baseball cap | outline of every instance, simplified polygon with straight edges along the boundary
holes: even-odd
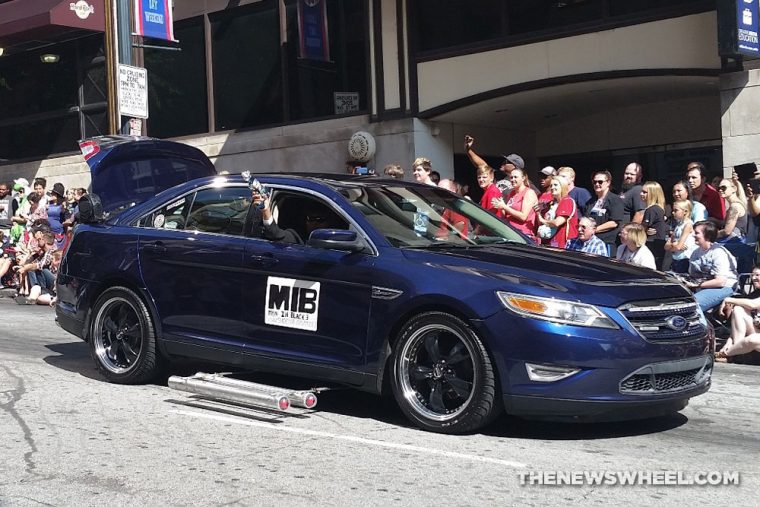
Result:
[[[522,157],[513,153],[509,155],[502,155],[507,162],[515,166],[520,169],[524,169],[524,161]]]
[[[547,166],[542,169],[541,170],[540,172],[544,177],[556,175],[556,171],[554,167],[552,166]]]

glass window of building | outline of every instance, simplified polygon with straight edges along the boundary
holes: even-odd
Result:
[[[216,130],[226,130],[280,123],[284,120],[283,111],[283,90],[278,9],[276,1],[266,0],[255,4],[223,11],[210,16],[211,21]]]
[[[539,31],[586,22],[598,21],[602,19],[603,11],[603,0],[513,0],[508,3],[509,34],[520,34]]]
[[[693,3],[692,0],[609,0],[610,4],[609,10],[611,16],[625,15],[650,10],[665,8],[672,6]]]
[[[449,0],[441,2],[440,0],[420,0],[414,4],[414,14],[416,27],[414,35],[419,50],[424,51],[484,41],[502,36],[504,5],[514,3],[495,0]],[[536,0],[530,2],[543,3]]]
[[[287,4],[287,35],[289,43],[287,47],[287,71],[289,120],[297,120],[336,115],[335,92],[358,94],[358,110],[344,112],[349,113],[367,110],[367,62],[366,11],[366,2],[353,0],[327,0],[327,16],[324,28],[329,50],[321,59],[307,58],[300,55],[300,37],[298,16],[296,2]]]
[[[145,66],[148,70],[149,107],[148,134],[154,137],[165,138],[208,132],[208,114],[204,30],[202,16],[174,23],[174,30],[181,51],[146,48],[144,52]]]
[[[39,157],[56,153],[77,151],[77,140],[90,135],[105,134],[105,112],[106,108],[102,45],[102,36],[95,35],[31,51],[7,55],[0,59],[0,161]],[[43,55],[56,55],[50,58],[42,58]]]

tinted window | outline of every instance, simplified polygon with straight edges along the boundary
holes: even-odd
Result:
[[[187,161],[167,158],[151,158],[153,159],[124,162],[109,167],[103,171],[93,183],[93,192],[100,196],[105,208],[110,211],[115,208],[128,206],[135,203],[140,202],[166,189],[198,177],[208,175],[208,169],[204,166],[200,166]]]
[[[251,202],[251,191],[246,187],[227,187],[201,190],[196,195],[187,218],[186,229],[207,232],[234,235],[243,235],[243,227]]]
[[[288,93],[290,119],[302,119],[329,116],[336,113],[334,92],[345,92],[359,95],[358,110],[367,110],[367,69],[366,65],[367,37],[365,29],[365,2],[355,1],[350,2],[329,0],[327,4],[327,39],[329,43],[329,59],[325,61],[307,59],[299,57],[299,44],[293,43],[287,45],[287,71],[289,88]],[[288,40],[296,43],[299,39],[298,21],[296,4],[292,3],[287,9]]]
[[[541,30],[590,21],[601,20],[603,12],[603,0],[575,0],[557,1],[535,0],[512,0],[508,4],[509,33],[517,34]]]
[[[203,18],[199,17],[175,24],[175,35],[180,42],[181,51],[145,49],[145,66],[148,70],[149,102],[150,119],[148,127],[150,136],[163,138],[181,136],[208,131],[208,117]]]
[[[283,94],[278,13],[276,2],[266,1],[254,6],[228,10],[211,16],[213,56],[214,67],[216,116],[216,130],[224,130],[282,122],[283,118]]]
[[[610,15],[614,16],[634,13],[649,10],[690,3],[692,0],[610,0]]]
[[[504,5],[509,2],[493,0],[449,0],[442,2],[438,0],[420,0],[416,5],[416,16],[417,28],[414,35],[420,50],[428,50],[487,40],[500,36],[502,32],[502,17]]]
[[[145,217],[139,221],[138,226],[152,228],[178,230],[184,229],[185,225],[185,218],[188,207],[188,201],[192,196],[173,201],[151,214]]]

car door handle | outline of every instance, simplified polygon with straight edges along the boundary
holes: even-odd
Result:
[[[249,256],[250,262],[254,264],[265,265],[273,265],[279,263],[278,259],[271,254],[253,254]]]
[[[154,253],[165,253],[168,249],[160,242],[153,243],[144,245],[140,248],[144,251]]]

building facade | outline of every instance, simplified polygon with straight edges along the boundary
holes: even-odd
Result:
[[[366,165],[378,172],[392,162],[404,166],[410,179],[412,159],[426,155],[441,174],[472,184],[475,175],[462,150],[465,133],[476,138],[475,150],[497,165],[500,153],[521,153],[532,178],[544,164],[574,165],[581,183],[596,169],[611,169],[618,182],[626,163],[640,161],[648,177],[669,184],[682,174],[688,160],[701,159],[716,174],[738,167],[746,175],[760,159],[760,71],[753,61],[722,57],[719,52],[718,0],[297,0],[182,0],[174,3],[175,43],[168,50],[136,46],[133,59],[148,70],[150,116],[143,129],[147,135],[176,139],[203,149],[221,171],[240,172],[342,171],[352,156],[347,147],[353,134],[363,131],[373,137],[376,149]],[[70,185],[87,185],[88,175],[75,146],[78,139],[107,133],[107,109],[103,47],[103,1],[0,0],[0,179],[41,176]],[[158,45],[134,36],[135,46]],[[47,63],[43,55],[58,55]]]

